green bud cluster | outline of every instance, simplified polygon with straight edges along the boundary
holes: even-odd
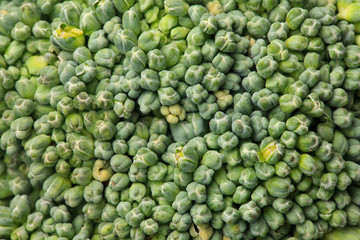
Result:
[[[0,1],[0,238],[17,240],[36,239],[64,240],[69,239],[127,239],[145,240],[200,239],[205,240],[246,239],[321,239],[332,229],[360,225],[360,57],[360,5],[357,1],[243,0],[61,0]],[[352,229],[347,233],[334,233],[333,239],[353,239],[347,234],[358,235],[357,230]]]

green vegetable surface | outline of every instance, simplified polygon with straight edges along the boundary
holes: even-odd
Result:
[[[25,240],[131,240],[242,240],[358,240],[360,219],[360,1],[350,0],[43,0],[0,0],[0,239]]]

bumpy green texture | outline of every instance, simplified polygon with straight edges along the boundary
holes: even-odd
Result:
[[[343,0],[28,0],[2,0],[0,4],[0,239],[99,240],[176,240],[316,240],[359,240],[359,231],[355,229],[336,231],[345,227],[357,227],[360,222],[360,1]]]

